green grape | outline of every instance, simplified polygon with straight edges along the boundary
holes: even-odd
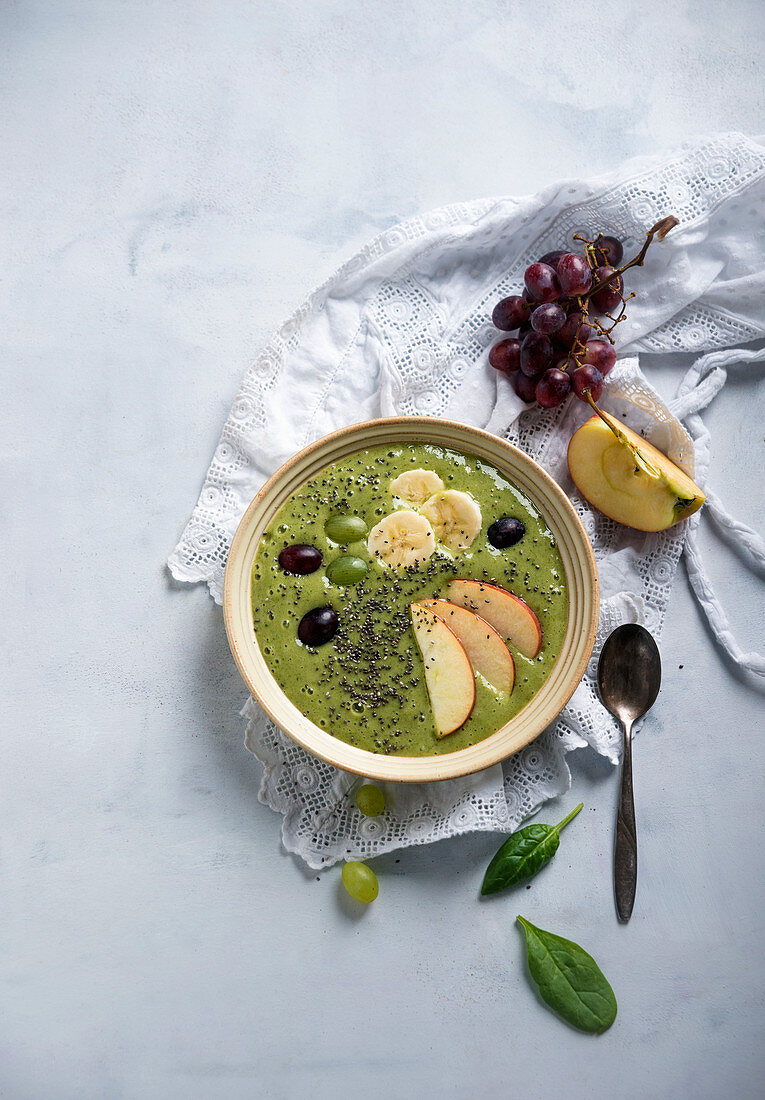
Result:
[[[327,568],[326,574],[331,583],[338,586],[344,586],[355,585],[364,579],[368,568],[367,564],[363,559],[347,555],[343,555],[333,560]]]
[[[385,798],[381,789],[373,784],[365,784],[358,789],[355,798],[357,806],[361,813],[368,817],[375,817],[380,815],[385,808]]]
[[[363,903],[369,903],[377,899],[379,888],[377,879],[373,871],[363,863],[356,861],[350,861],[345,864],[342,870],[342,878],[343,884],[348,893],[356,900]]]
[[[325,531],[328,538],[339,544],[346,545],[363,539],[367,533],[367,527],[363,520],[357,516],[335,514],[330,516],[325,526]]]

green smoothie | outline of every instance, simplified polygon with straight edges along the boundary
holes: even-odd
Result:
[[[530,501],[492,466],[478,457],[438,446],[405,444],[367,449],[322,470],[284,504],[261,539],[252,572],[252,612],[258,643],[268,667],[286,695],[312,722],[341,740],[374,753],[414,756],[450,753],[479,742],[496,731],[525,706],[542,685],[557,658],[565,631],[568,601],[562,561],[551,532]],[[475,704],[465,722],[450,735],[438,738],[426,683],[423,662],[413,633],[410,605],[424,599],[442,596],[454,578],[493,583],[523,599],[538,617],[543,637],[538,655],[529,659],[508,642],[515,664],[514,690],[502,693],[476,672]],[[410,527],[428,559],[395,565],[394,546],[379,534],[384,518],[402,510],[415,515]],[[324,644],[303,644],[297,634],[305,615],[324,607],[335,631]],[[507,516],[520,521],[525,531],[515,544],[498,549],[487,537],[488,527]],[[288,572],[279,561],[280,553],[298,544],[321,565],[304,575]],[[443,491],[427,500],[403,499],[390,490],[406,484],[409,471],[409,484],[424,485],[423,496],[442,483]],[[463,510],[439,527],[438,501],[450,498]]]

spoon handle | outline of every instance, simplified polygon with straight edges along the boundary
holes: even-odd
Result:
[[[622,724],[624,733],[620,791],[616,827],[614,858],[614,880],[616,907],[619,920],[625,923],[630,919],[635,899],[637,878],[637,844],[632,775],[632,722]]]

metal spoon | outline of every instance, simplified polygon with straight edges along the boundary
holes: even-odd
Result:
[[[630,919],[635,899],[637,876],[637,842],[633,794],[631,745],[633,724],[645,715],[655,702],[661,684],[661,663],[659,651],[651,634],[639,624],[626,624],[617,628],[607,639],[602,650],[598,667],[598,682],[601,699],[606,707],[621,723],[624,734],[620,792],[616,826],[614,857],[614,882],[616,906],[619,920],[626,923]]]

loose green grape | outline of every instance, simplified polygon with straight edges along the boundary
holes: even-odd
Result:
[[[363,559],[347,555],[343,555],[333,560],[327,568],[326,574],[331,583],[338,586],[344,586],[355,585],[365,578],[368,568],[367,564]]]
[[[325,531],[328,538],[339,544],[346,545],[363,539],[367,533],[367,526],[360,517],[337,514],[330,516],[325,526]]]
[[[365,784],[357,790],[355,798],[357,806],[361,813],[368,817],[375,817],[380,815],[385,808],[385,798],[381,789],[373,784]]]
[[[363,863],[356,861],[350,861],[345,864],[342,870],[342,880],[345,888],[352,898],[362,903],[370,903],[377,898],[379,890],[378,881],[373,871]]]

